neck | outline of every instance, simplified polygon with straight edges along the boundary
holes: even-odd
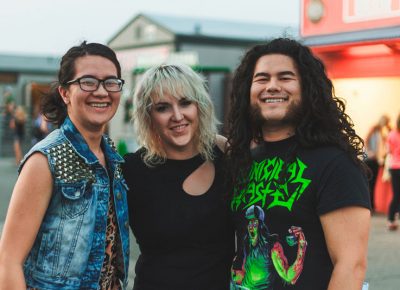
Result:
[[[102,151],[101,144],[102,134],[94,134],[90,132],[83,136],[89,147],[89,148],[97,158],[102,166],[106,167],[106,162],[103,150]]]
[[[165,152],[168,159],[179,160],[184,160],[189,159],[195,156],[199,153],[197,150],[193,149],[189,150],[188,148],[182,148],[182,150],[178,150],[181,148],[166,148],[164,147]]]
[[[105,161],[104,154],[102,150],[101,145],[102,136],[104,131],[104,127],[94,130],[88,130],[88,129],[74,123],[77,129],[80,133],[86,142],[90,150],[98,159],[100,163],[104,166],[105,166]]]
[[[284,128],[280,127],[273,127],[267,126],[269,127],[264,126],[262,130],[263,134],[263,139],[266,141],[273,142],[283,140],[295,135],[295,130],[296,129],[291,126],[285,127]]]

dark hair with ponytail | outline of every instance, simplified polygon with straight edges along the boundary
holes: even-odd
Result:
[[[121,67],[114,51],[110,48],[102,44],[96,43],[88,43],[84,40],[79,46],[75,46],[69,49],[63,57],[62,57],[58,74],[58,81],[51,86],[49,93],[44,95],[41,101],[41,111],[48,121],[58,126],[61,125],[67,116],[67,108],[58,90],[59,86],[67,87],[66,83],[72,80],[75,74],[75,64],[77,59],[81,57],[90,55],[103,57],[111,61],[115,66],[117,70],[117,76],[121,78]]]

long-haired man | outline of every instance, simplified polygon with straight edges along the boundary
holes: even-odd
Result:
[[[370,204],[366,174],[367,170],[362,161],[363,153],[363,141],[354,131],[352,122],[346,113],[344,102],[335,96],[332,83],[326,74],[323,63],[313,55],[309,48],[292,39],[278,38],[252,48],[246,53],[234,75],[230,109],[227,161],[231,180],[234,185],[231,206],[236,226],[238,241],[237,255],[232,266],[231,289],[294,289],[333,290],[360,289],[366,272],[367,245],[370,220]],[[248,233],[248,221],[245,210],[255,205],[265,212],[265,222],[271,234],[276,235],[281,247],[268,253],[274,267],[263,268],[265,257],[248,256],[243,240]]]

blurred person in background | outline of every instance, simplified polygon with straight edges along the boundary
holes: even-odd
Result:
[[[1,136],[3,140],[8,139],[12,139],[14,134],[14,130],[11,127],[11,122],[14,117],[14,114],[16,106],[14,98],[12,93],[12,89],[10,87],[6,87],[3,93],[4,106],[4,110],[3,110],[1,115],[0,116],[2,119],[0,123],[5,124],[3,128],[5,129],[1,132],[3,136]]]
[[[180,64],[167,64],[151,68],[145,73],[134,94],[133,115],[133,122],[138,142],[141,147],[134,153],[126,154],[123,173],[130,189],[128,195],[130,225],[141,251],[136,265],[135,290],[161,289],[166,290],[220,290],[229,288],[229,272],[234,250],[234,234],[228,209],[227,194],[224,184],[221,160],[225,146],[225,138],[217,135],[217,123],[212,102],[207,92],[204,80],[188,66]]]
[[[390,126],[390,120],[388,116],[384,115],[380,117],[380,118],[377,124],[374,125],[369,131],[365,140],[365,146],[367,157],[365,160],[366,165],[371,169],[371,175],[369,181],[369,186],[371,201],[371,206],[373,211],[375,208],[375,187],[377,180],[379,169],[383,168],[387,152],[386,141],[387,136],[391,129]]]
[[[13,146],[14,148],[15,162],[17,166],[20,162],[22,158],[22,147],[25,135],[26,114],[24,108],[21,106],[17,106],[17,107],[10,122],[10,127],[14,132],[14,141]]]
[[[398,217],[398,213],[400,210],[400,114],[399,114],[396,121],[396,128],[391,131],[388,136],[387,140],[388,152],[390,155],[389,167],[389,171],[391,176],[391,180],[393,195],[391,202],[389,206],[388,217],[388,229],[392,231],[398,229],[398,223],[397,221]]]
[[[4,114],[11,116],[9,117],[11,118],[15,109],[15,100],[13,95],[13,91],[12,87],[8,86],[7,85],[4,89],[3,94],[3,100],[5,105],[5,109],[3,113]]]
[[[18,178],[13,191],[0,242],[0,289],[121,289],[126,286],[129,260],[129,235],[126,193],[126,185],[122,177],[120,165],[124,160],[117,154],[110,139],[103,134],[106,124],[114,115],[118,107],[124,82],[121,78],[121,68],[113,50],[101,44],[84,42],[77,46],[73,47],[62,57],[57,82],[43,99],[42,111],[47,119],[60,127],[54,131],[30,150],[21,162]]]
[[[53,129],[54,131],[54,124],[53,124],[47,120],[45,116],[41,113],[38,113],[36,118],[35,118],[33,122],[32,133],[32,145],[34,145],[45,138]]]

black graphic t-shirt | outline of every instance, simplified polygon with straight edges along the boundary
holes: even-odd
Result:
[[[268,290],[290,289],[299,290],[326,290],[333,268],[328,252],[319,216],[334,210],[348,206],[358,206],[370,208],[367,179],[346,153],[334,147],[324,147],[312,149],[299,148],[295,136],[278,142],[265,142],[253,150],[253,163],[242,186],[236,189],[231,204],[231,208],[237,232],[238,244],[237,253],[232,266],[231,275],[231,289]]]
[[[234,230],[230,216],[229,205],[223,181],[221,160],[222,152],[215,146],[215,175],[214,182],[206,193],[198,196],[191,196],[183,190],[183,184],[187,177],[203,164],[204,160],[199,155],[187,160],[167,160],[165,164],[160,165],[150,168],[145,165],[141,157],[143,150],[125,156],[126,163],[123,168],[123,173],[129,187],[128,198],[130,224],[141,251],[135,269],[136,273],[134,290],[205,290],[224,290],[229,288],[230,268],[234,253]]]

